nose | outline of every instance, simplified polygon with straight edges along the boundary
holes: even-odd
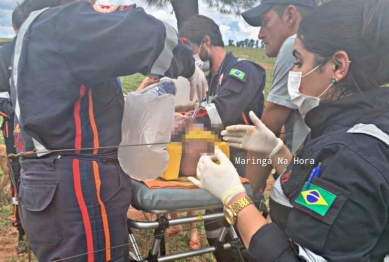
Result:
[[[263,27],[261,27],[259,31],[258,38],[262,40],[264,39],[266,35],[265,34]]]

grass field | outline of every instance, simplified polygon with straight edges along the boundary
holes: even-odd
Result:
[[[265,68],[267,73],[266,82],[265,95],[267,96],[269,89],[270,89],[273,72],[275,59],[270,58],[266,57],[264,49],[243,48],[233,47],[225,47],[228,51],[233,53],[235,56],[252,61],[261,65]],[[133,91],[138,87],[143,80],[144,76],[140,74],[136,74],[131,76],[121,77],[123,89],[124,92],[128,92]]]
[[[234,54],[235,56],[255,62],[261,65],[266,69],[267,73],[265,93],[266,98],[271,85],[271,84],[274,67],[274,59],[267,58],[263,49],[242,48],[232,47],[227,47],[226,49]],[[2,240],[6,241],[8,247],[12,251],[16,245],[16,235],[12,236],[13,240],[3,239],[9,236],[7,232],[14,229],[10,226],[10,218],[12,214],[12,207],[9,196],[7,192],[0,192],[0,243],[4,243]],[[143,254],[147,254],[148,249],[151,245],[151,238],[153,234],[153,230],[144,230],[140,231],[134,230],[134,234]],[[189,233],[186,231],[184,237],[177,237],[167,240],[167,250],[170,252],[175,252],[187,250],[187,245],[189,238]],[[144,77],[140,74],[136,74],[131,76],[121,77],[123,90],[125,93],[135,90],[142,81]],[[26,261],[26,256],[16,256],[15,254],[11,254],[4,258],[0,256],[0,261],[14,262],[21,261]],[[200,257],[195,257],[179,261],[214,261],[213,256],[208,254]],[[202,246],[206,246],[207,244],[202,223],[198,223],[197,226]],[[4,39],[0,38],[0,43],[9,41],[9,39]],[[3,143],[3,138],[0,133],[0,143]],[[187,225],[182,228],[187,231],[189,226]],[[142,217],[143,213],[138,213],[137,215]],[[0,178],[1,180],[2,173],[0,169]],[[1,249],[5,248],[5,244],[1,248]]]

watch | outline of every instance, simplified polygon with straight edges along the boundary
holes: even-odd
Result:
[[[237,221],[237,215],[242,209],[251,204],[253,204],[253,202],[248,196],[244,196],[231,205],[225,206],[224,209],[224,214],[225,218],[230,225],[235,226]]]

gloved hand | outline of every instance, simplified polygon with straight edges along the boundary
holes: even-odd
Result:
[[[260,153],[265,155],[270,158],[280,151],[283,146],[283,141],[275,136],[273,132],[268,129],[254,113],[255,112],[250,111],[249,115],[251,120],[256,126],[242,125],[237,125],[229,126],[221,132],[223,138],[230,146],[243,149],[254,152]]]
[[[186,128],[190,128],[188,127],[193,124],[193,121],[191,117],[188,117],[177,113],[174,114],[174,118],[173,125],[171,131],[171,135],[172,137],[178,134],[179,134],[179,132]]]
[[[204,73],[196,64],[195,66],[195,70],[193,75],[188,79],[190,83],[190,101],[192,101],[194,97],[195,92],[197,92],[197,96],[200,101],[204,99],[206,95],[206,91],[208,90],[208,86],[206,78]]]
[[[197,166],[197,177],[199,180],[193,177],[188,177],[188,180],[197,186],[201,188],[206,190],[219,199],[221,199],[224,205],[225,205],[236,195],[243,192],[246,192],[245,189],[241,183],[239,176],[235,168],[228,158],[220,149],[216,147],[215,150],[215,155],[220,164],[215,164],[212,160],[208,155],[204,155],[201,157]]]

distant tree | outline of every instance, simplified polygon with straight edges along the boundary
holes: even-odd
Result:
[[[255,48],[259,48],[259,40],[256,40]]]
[[[249,39],[245,39],[244,42],[245,42],[245,46],[248,47],[249,41]]]
[[[228,41],[228,46],[236,46],[234,44],[234,40],[230,39]]]
[[[255,40],[253,39],[251,39],[249,43],[249,47],[254,48]]]
[[[171,4],[172,8],[177,20],[177,28],[180,29],[183,23],[189,20],[193,16],[199,14],[198,1],[200,0],[144,0],[150,6],[155,6],[161,8]],[[229,0],[204,0],[211,8],[215,8],[222,14],[229,14],[234,13],[240,16],[241,10],[248,9],[254,6],[260,2],[259,0],[237,0],[233,1]]]

